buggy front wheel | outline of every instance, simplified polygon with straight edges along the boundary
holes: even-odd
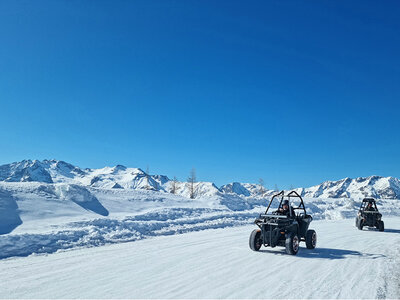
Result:
[[[358,223],[357,229],[358,228],[360,230],[362,230],[364,225],[364,220],[362,219],[360,219]]]
[[[286,238],[285,243],[286,253],[290,254],[291,255],[295,255],[298,253],[299,247],[300,239],[297,234],[293,233],[289,233]]]
[[[378,230],[382,232],[383,230],[384,232],[384,222],[383,221],[379,221],[378,228]]]
[[[254,251],[259,251],[259,250],[261,246],[261,231],[257,229],[253,230],[250,236],[249,240],[249,244],[250,248]]]

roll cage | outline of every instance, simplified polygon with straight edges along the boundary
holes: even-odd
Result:
[[[372,203],[374,208],[377,213],[378,211],[378,209],[376,205],[376,200],[372,198],[364,198],[362,202],[361,201],[361,205],[359,211],[361,212],[365,212],[365,208],[367,207],[368,203]]]
[[[296,210],[301,210],[304,212],[304,216],[307,216],[306,210],[304,204],[302,197],[295,191],[292,191],[286,195],[285,196],[284,191],[279,192],[279,193],[274,195],[271,199],[267,208],[265,212],[265,215],[267,215],[272,203],[275,199],[279,201],[278,209],[282,208],[282,203],[285,199],[289,201],[289,208],[293,208],[294,212],[296,213]],[[296,207],[291,207],[292,199],[293,198],[297,198],[300,200],[300,204]],[[292,209],[289,209],[290,213],[290,217],[297,217],[295,216],[292,215]],[[298,216],[302,214],[300,211],[297,215]]]

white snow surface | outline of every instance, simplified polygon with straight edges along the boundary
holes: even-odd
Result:
[[[400,218],[385,218],[387,231],[364,230],[360,231],[355,228],[353,220],[313,221],[312,226],[318,233],[318,244],[315,250],[306,249],[303,242],[297,256],[288,256],[281,247],[271,248],[263,248],[258,252],[251,251],[248,246],[248,235],[254,227],[249,225],[232,228],[208,230],[180,235],[155,237],[136,242],[62,252],[52,254],[0,260],[0,298],[181,298],[190,299],[197,298],[340,298],[365,299],[376,298],[380,299],[400,297],[399,290],[400,271],[398,267],[400,262],[400,251],[398,247],[400,240]]]

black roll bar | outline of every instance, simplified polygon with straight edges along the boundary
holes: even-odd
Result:
[[[293,190],[294,191],[289,192],[286,196],[287,197],[289,198],[289,205],[291,201],[290,198],[293,197],[298,198],[300,199],[300,203],[298,207],[292,209],[302,209],[304,210],[304,214],[307,215],[304,203],[302,198],[297,192]],[[275,198],[281,196],[281,199],[278,207],[281,207],[281,204],[285,196],[284,191],[282,191],[277,194],[273,195],[265,212],[266,215],[274,199]],[[290,215],[292,215],[292,211],[290,208]]]
[[[280,193],[274,195],[271,199],[267,208],[265,212],[266,215],[271,205],[274,198],[279,196],[282,195],[282,199],[284,195],[284,191],[283,191],[279,192]],[[281,200],[280,203],[282,200],[281,198]]]

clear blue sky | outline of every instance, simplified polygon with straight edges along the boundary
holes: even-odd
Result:
[[[264,178],[267,187],[310,186],[326,180],[373,175],[400,177],[400,33],[400,1],[187,1],[70,1],[29,1],[1,0],[0,9],[0,164],[27,159],[56,158],[84,167],[94,168],[119,164],[150,169],[151,173],[164,174],[184,181],[195,166],[199,180],[213,181],[218,185],[234,181],[257,182],[260,177]]]

